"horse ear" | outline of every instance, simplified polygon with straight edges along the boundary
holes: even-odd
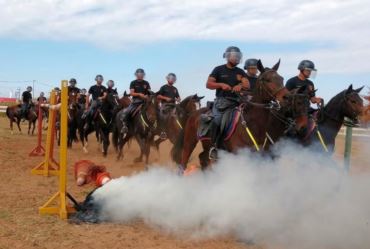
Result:
[[[361,91],[364,87],[365,86],[363,86],[359,88],[354,90],[356,93],[360,93]]]
[[[280,60],[281,62],[280,57],[278,61],[272,68],[272,70],[277,71],[280,65]]]
[[[202,96],[198,97],[198,100],[200,100],[204,98],[206,96]]]
[[[346,91],[346,94],[348,94],[352,92],[353,92],[353,88],[352,84],[351,84]]]
[[[307,88],[307,85],[304,85],[300,87],[297,91],[298,94],[301,94],[305,92]]]
[[[262,73],[266,72],[265,71],[265,69],[260,59],[259,59],[257,63],[257,69]]]

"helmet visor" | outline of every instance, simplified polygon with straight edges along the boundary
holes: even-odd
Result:
[[[242,58],[242,53],[240,52],[226,52],[225,54],[225,58],[229,61],[235,64],[239,64]]]

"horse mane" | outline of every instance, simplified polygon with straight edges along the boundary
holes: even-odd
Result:
[[[189,96],[188,96],[179,103],[179,105],[181,108],[185,109],[185,108],[189,102],[195,95],[191,95]]]

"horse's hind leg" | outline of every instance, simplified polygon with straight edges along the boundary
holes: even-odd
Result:
[[[20,125],[20,121],[22,120],[18,119],[17,119],[16,123],[20,134],[22,133]]]
[[[10,123],[11,135],[13,135],[14,134],[13,129],[13,121],[14,120],[10,119]]]
[[[36,124],[35,126],[36,121],[33,121],[32,126],[33,124],[32,135],[34,135],[35,128]]]
[[[28,126],[28,135],[30,135],[31,127],[31,121],[29,121]]]

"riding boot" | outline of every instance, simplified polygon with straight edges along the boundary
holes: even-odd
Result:
[[[212,146],[209,151],[209,159],[215,161],[216,161],[218,157],[218,153],[217,148],[218,150],[219,131],[219,126],[216,122],[212,122],[210,132],[211,138],[211,142]]]

